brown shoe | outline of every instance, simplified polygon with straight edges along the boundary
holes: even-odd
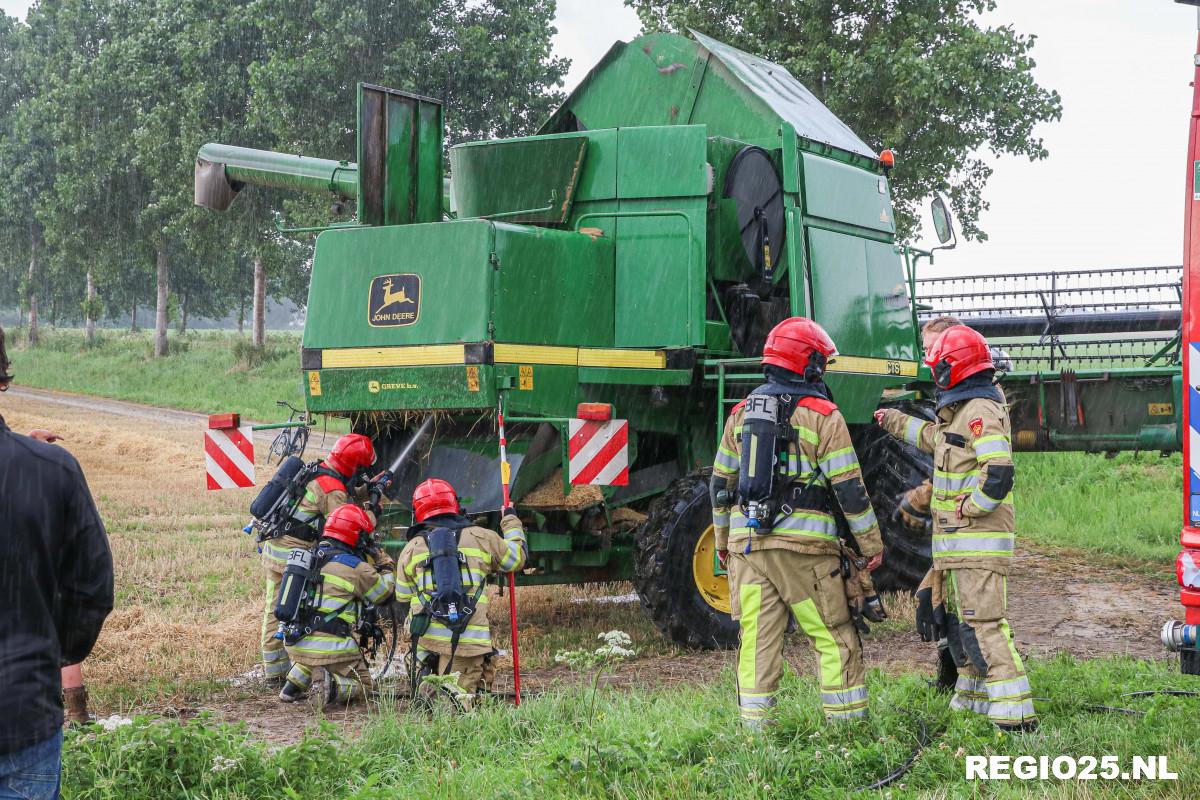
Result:
[[[82,725],[92,721],[92,717],[88,710],[88,695],[86,687],[82,687],[63,689],[63,697],[66,720],[73,725]]]

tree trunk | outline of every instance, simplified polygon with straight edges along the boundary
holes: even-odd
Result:
[[[168,277],[166,244],[158,248],[156,259],[156,285],[157,291],[155,329],[155,340],[154,353],[155,357],[164,357],[168,355],[169,351],[167,335],[168,319]]]
[[[254,262],[253,317],[252,345],[259,349],[265,345],[265,315],[266,283],[265,268],[261,257],[255,257]]]
[[[137,332],[137,302],[134,298],[131,302],[131,332]]]
[[[238,334],[244,334],[245,310],[245,299],[243,295],[239,300],[237,324]]]
[[[96,288],[93,277],[92,271],[88,270],[86,274],[86,302],[85,325],[85,339],[88,344],[93,344],[95,337],[96,321],[94,312],[94,308],[96,297]]]
[[[37,267],[40,250],[41,231],[38,222],[31,224],[30,259],[27,278],[28,306],[28,323],[29,327],[27,343],[31,346],[35,345],[39,342],[38,321],[38,302],[36,285]]]
[[[178,333],[182,335],[186,332],[188,313],[188,296],[186,292],[179,297],[179,307],[180,317],[178,327]]]

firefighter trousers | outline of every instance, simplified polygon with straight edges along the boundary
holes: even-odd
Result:
[[[740,624],[740,643],[736,668],[740,714],[745,724],[759,726],[769,715],[782,674],[782,651],[789,613],[815,648],[823,710],[827,719],[838,720],[866,716],[868,700],[860,640],[851,622],[838,556],[811,555],[783,549],[767,549],[744,554],[730,553],[729,566],[732,612]]]
[[[475,697],[479,691],[490,691],[495,672],[491,654],[482,654],[465,656],[456,652],[452,662],[448,655],[434,653],[419,647],[418,659],[432,670],[436,664],[436,675],[447,675],[455,672],[459,673],[457,683],[463,693],[455,697],[456,701],[465,711],[472,707]],[[420,689],[421,694],[428,699],[433,699],[436,690],[426,683]]]
[[[346,660],[320,665],[319,669],[324,669],[328,683],[327,687],[326,702],[345,704],[357,699],[365,699],[373,689],[374,685],[368,665],[360,655]],[[314,670],[318,667],[296,662],[291,665],[286,677],[287,682],[292,683],[305,693],[311,688]]]
[[[952,625],[955,617],[959,623],[957,635],[950,634],[952,651],[959,650],[960,671],[951,707],[987,715],[992,722],[1003,727],[1012,727],[1036,721],[1030,685],[1020,656],[1015,648],[1011,628],[1006,618],[1006,576],[987,569],[954,569],[946,571],[947,611]]]
[[[278,623],[274,615],[274,607],[283,572],[282,568],[276,570],[270,567],[264,567],[265,581],[265,594],[263,616],[261,624],[261,651],[265,677],[269,682],[280,681],[287,676],[292,665],[282,640],[276,637]]]

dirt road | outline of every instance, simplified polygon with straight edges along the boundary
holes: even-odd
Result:
[[[118,606],[85,669],[103,711],[174,710],[187,716],[204,706],[227,718],[243,720],[273,741],[292,741],[314,717],[309,707],[283,708],[257,684],[212,689],[255,665],[261,590],[254,543],[240,533],[253,490],[209,492],[203,488],[202,415],[16,388],[0,397],[0,412],[18,433],[38,426],[57,430],[82,464],[110,532],[118,569]],[[1063,651],[1082,657],[1121,654],[1142,658],[1167,658],[1157,638],[1158,627],[1179,610],[1168,567],[1154,574],[1089,562],[1084,554],[1022,547],[1015,560],[1009,588],[1011,620],[1020,651],[1039,657]],[[634,604],[570,602],[575,595],[627,594],[628,585],[580,589],[573,586],[522,591],[523,654],[532,666],[522,677],[532,693],[573,679],[568,671],[552,666],[552,651],[563,642],[563,631],[581,631],[569,646],[612,627],[630,631],[644,655],[618,669],[608,680],[615,685],[650,685],[701,680],[733,664],[731,652],[683,652],[662,643]],[[890,673],[929,670],[933,652],[911,630],[911,597],[890,600],[897,621],[865,639],[868,664]],[[786,647],[793,668],[807,673],[814,669],[808,645],[796,638]],[[326,715],[352,729],[363,718],[362,711]],[[500,614],[495,622],[497,642],[507,642],[507,620]],[[259,437],[258,452],[264,453],[269,437]]]

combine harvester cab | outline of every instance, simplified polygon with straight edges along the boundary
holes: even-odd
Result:
[[[359,162],[333,162],[207,144],[197,161],[197,204],[225,208],[245,182],[356,197],[359,223],[328,228],[317,237],[302,354],[309,411],[350,417],[355,430],[375,437],[383,464],[430,415],[436,423],[394,488],[393,524],[403,529],[411,488],[424,477],[446,478],[458,488],[469,514],[492,514],[502,505],[494,412],[504,402],[515,503],[530,528],[531,567],[517,579],[524,584],[631,580],[663,633],[682,643],[710,647],[735,644],[726,579],[714,556],[707,478],[725,415],[758,382],[762,341],[775,322],[797,314],[823,323],[842,352],[828,379],[862,449],[864,469],[895,557],[877,578],[882,586],[914,586],[928,564],[928,543],[902,542],[890,519],[898,494],[926,477],[929,460],[869,424],[881,398],[919,375],[911,271],[896,244],[886,171],[875,153],[784,69],[695,33],[693,38],[659,33],[615,45],[535,136],[460,144],[450,149],[451,198],[443,198],[441,107],[437,101],[372,86],[359,86]],[[569,444],[582,416],[627,420],[623,457],[619,432],[599,456]],[[610,460],[581,471],[570,455]]]

